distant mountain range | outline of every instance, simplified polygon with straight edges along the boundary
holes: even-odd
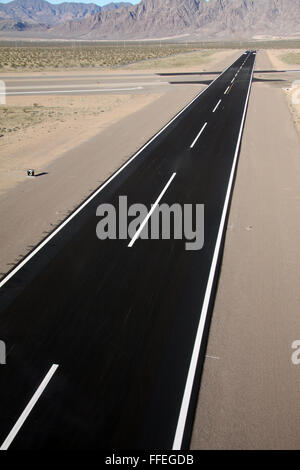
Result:
[[[22,31],[33,30],[38,31],[39,29],[44,31],[49,30],[54,26],[62,24],[68,21],[83,20],[81,19],[88,18],[92,15],[106,11],[113,11],[119,8],[133,6],[128,2],[120,2],[118,3],[112,2],[102,7],[93,3],[85,4],[87,3],[66,2],[58,4],[53,4],[44,0],[15,0],[5,4],[0,3],[0,31]]]
[[[169,37],[189,37],[193,39],[240,39],[258,36],[285,37],[300,36],[300,0],[142,0],[137,6],[130,3],[111,3],[102,7],[95,4],[71,3],[52,4],[44,0],[15,0],[6,4],[0,4],[0,35],[17,36],[25,36],[46,38],[111,39],[135,39]]]

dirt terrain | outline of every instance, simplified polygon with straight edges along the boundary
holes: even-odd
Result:
[[[0,106],[0,131],[2,135],[0,142],[0,194],[15,186],[17,183],[26,179],[26,169],[34,167],[36,174],[44,172],[48,164],[60,157],[69,149],[74,148],[122,118],[135,112],[159,98],[160,94],[134,95],[115,95],[79,96],[60,96],[58,101],[57,96],[40,96],[36,97],[20,96],[12,96],[8,98],[6,106]]]
[[[138,63],[142,61],[153,60],[184,54],[198,49],[198,47],[189,45],[168,45],[156,46],[140,44],[134,45],[120,45],[116,44],[111,46],[107,45],[87,45],[75,43],[58,46],[54,46],[22,45],[18,47],[9,47],[1,46],[0,63],[0,68],[1,72],[13,71],[14,72],[27,70],[32,71],[54,70],[56,71],[70,69],[76,70],[81,69],[86,70],[92,68],[102,69],[123,66],[129,64]],[[214,51],[204,51],[200,50],[197,57],[211,55]]]
[[[278,49],[276,50],[267,50],[268,57],[273,67],[277,70],[286,70],[298,68],[300,67],[300,49]]]
[[[300,70],[300,50],[294,49],[290,50],[289,49],[285,50],[273,51],[268,51],[268,56],[275,70],[281,70],[286,69],[289,70],[293,70],[297,69]],[[299,133],[300,133],[300,73],[295,75],[294,74],[294,79],[292,79],[289,87],[284,88],[287,98],[289,107],[295,124]]]

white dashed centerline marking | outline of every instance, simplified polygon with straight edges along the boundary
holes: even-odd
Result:
[[[221,99],[220,99],[213,110],[213,113],[215,113],[215,112],[219,106],[222,101]]]
[[[203,126],[193,142],[190,147],[192,149],[195,145],[197,141],[206,127],[208,123],[206,122]]]
[[[142,223],[134,236],[128,246],[130,248],[131,248],[140,235],[143,229],[155,210],[163,196],[172,182],[176,175],[176,173],[173,173],[171,177],[161,193],[153,205],[147,216]]]
[[[230,87],[229,85],[224,93],[224,95],[226,95],[230,88]]]
[[[27,405],[23,412],[15,424],[5,440],[0,448],[0,450],[7,450],[16,436],[35,405],[45,389],[58,367],[58,364],[53,364],[31,399]]]

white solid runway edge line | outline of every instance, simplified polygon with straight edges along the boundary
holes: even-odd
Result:
[[[19,418],[3,443],[0,448],[0,450],[7,450],[11,444],[24,423],[43,392],[54,374],[59,366],[57,364],[53,364],[46,375],[29,402]]]
[[[0,281],[0,288],[2,287],[28,262],[51,240],[85,207],[114,179],[146,148],[160,135],[185,111],[203,94],[212,86],[214,82],[224,74],[232,65],[232,63],[203,90],[198,94],[161,129],[125,163],[97,189],[64,221],[48,236],[30,253]]]
[[[234,178],[242,135],[251,88],[256,57],[255,56],[246,99],[236,148],[223,209],[217,238],[213,257],[208,280],[201,312],[195,341],[185,387],[175,434],[172,450],[181,450],[182,443],[191,396],[201,346],[203,337],[204,331],[213,284],[224,230]]]
[[[153,205],[152,205],[151,209],[136,233],[127,247],[131,248],[137,239],[140,235],[143,229],[153,213],[165,193],[172,182],[176,175],[176,173],[173,173],[167,184],[166,184],[164,188]]]

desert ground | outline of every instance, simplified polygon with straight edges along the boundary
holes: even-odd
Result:
[[[29,71],[53,70],[103,68],[109,68],[155,59],[163,58],[192,51],[197,48],[195,46],[171,45],[156,46],[139,44],[135,45],[112,45],[100,46],[84,45],[80,43],[71,42],[71,47],[68,42],[65,45],[55,46],[55,44],[42,47],[38,45],[26,45],[11,47],[5,47],[5,43],[1,48],[0,67],[2,71],[18,71],[31,70]]]
[[[297,448],[299,441],[300,408],[298,402],[300,379],[298,368],[291,363],[291,343],[299,337],[299,302],[298,269],[300,261],[298,242],[300,233],[299,212],[300,163],[299,158],[298,107],[291,102],[291,86],[300,74],[285,74],[277,81],[279,74],[260,73],[253,85],[227,233],[224,257],[204,368],[192,441],[192,449],[230,449]],[[4,274],[156,132],[205,86],[204,82],[184,85],[148,87],[144,92],[90,96],[33,97],[9,96],[6,106],[1,106],[1,124],[0,159],[3,170],[0,182],[0,215],[5,222],[0,229],[0,271]],[[223,50],[200,56],[197,50],[175,57],[160,58],[102,71],[103,75],[192,71],[222,70],[241,54],[239,50]],[[286,62],[295,51],[278,50],[259,53],[256,68],[262,70],[300,68]],[[35,167],[41,176],[33,179],[25,178],[26,167]],[[29,74],[53,75],[53,71],[24,72],[20,69],[17,73],[24,79]],[[54,73],[74,77],[84,72],[65,69]],[[11,111],[9,125],[12,131],[7,131],[4,107]],[[14,73],[8,70],[2,77],[9,77]],[[205,80],[212,80],[216,75],[206,75]]]
[[[50,96],[44,95],[36,97],[20,96],[9,97],[7,105],[0,107],[1,125],[0,131],[2,135],[0,146],[1,173],[0,178],[0,194],[26,179],[26,168],[34,168],[37,174],[44,172],[48,164],[66,152],[92,137],[125,116],[137,111],[161,96],[154,93],[153,94],[143,95],[120,94],[95,96],[61,96],[58,103],[57,96]]]
[[[285,69],[290,70],[296,69],[300,70],[300,49],[290,49],[282,50],[280,49],[276,51],[268,51],[268,56],[272,65],[274,69],[279,70]],[[300,77],[298,73],[291,82],[289,86],[284,89],[288,101],[289,107],[293,117],[294,122],[299,132],[300,132]]]

